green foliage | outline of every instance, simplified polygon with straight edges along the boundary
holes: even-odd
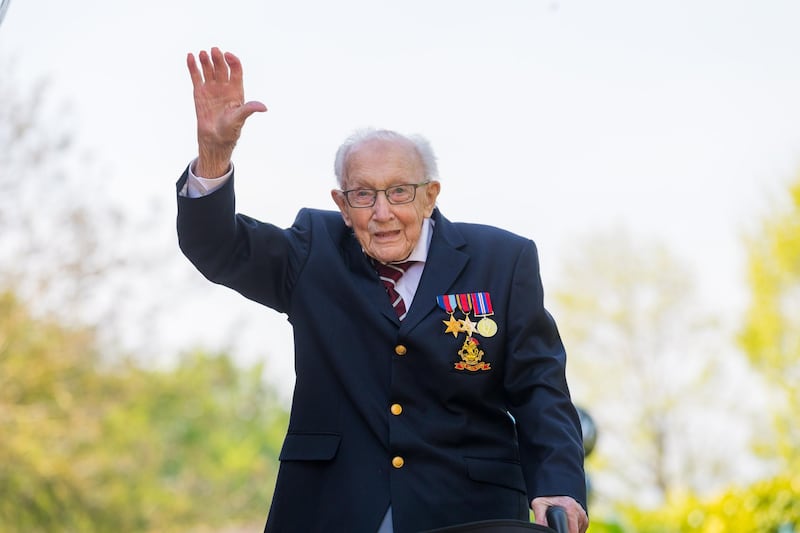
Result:
[[[749,241],[749,277],[752,289],[752,298],[745,327],[740,338],[742,345],[755,365],[775,380],[784,383],[781,377],[787,370],[796,369],[800,357],[800,332],[797,327],[800,323],[800,254],[800,179],[789,190],[789,208],[784,212],[777,212],[763,222],[763,226],[757,237]]]
[[[714,499],[704,503],[691,495],[674,496],[659,510],[649,512],[631,508],[626,510],[626,530],[642,533],[739,533],[795,531],[800,525],[800,474],[791,474],[760,482],[744,489],[731,489]]]
[[[569,356],[570,385],[577,401],[589,409],[599,428],[598,444],[587,464],[595,484],[594,505],[613,507],[617,501],[653,506],[661,504],[668,493],[678,490],[697,490],[725,482],[733,464],[706,444],[710,434],[692,430],[706,427],[709,415],[728,410],[728,399],[719,393],[724,374],[717,323],[696,305],[691,269],[663,245],[651,239],[640,239],[621,227],[600,232],[594,231],[575,245],[560,270],[560,283],[553,292],[556,314]]]
[[[749,240],[749,279],[751,286],[751,301],[739,340],[754,367],[760,371],[769,382],[775,392],[781,394],[780,401],[784,403],[775,412],[774,426],[777,434],[777,442],[772,446],[761,449],[772,455],[776,455],[784,460],[786,466],[797,471],[800,467],[800,428],[796,422],[800,406],[800,318],[800,178],[789,187],[785,203],[764,219],[756,237]]]
[[[184,531],[197,528],[262,522],[266,515],[276,472],[278,451],[287,422],[287,413],[263,381],[261,366],[238,369],[226,355],[188,354],[171,370],[147,370],[133,363],[105,364],[96,349],[91,329],[68,329],[58,323],[33,318],[12,294],[0,294],[0,436],[0,520],[4,531]]]
[[[617,508],[625,531],[648,533],[687,532],[708,533],[800,532],[800,427],[797,423],[797,414],[800,409],[800,292],[800,179],[788,188],[787,202],[762,220],[758,233],[749,241],[749,278],[752,290],[751,302],[739,340],[751,363],[769,382],[781,402],[774,403],[775,440],[759,447],[781,466],[782,472],[773,478],[757,482],[750,486],[729,488],[716,498],[704,501],[692,492],[671,492],[664,505],[655,510],[638,509],[632,506]]]
[[[613,523],[600,521],[592,517],[590,524],[590,528],[588,529],[588,533],[625,533],[625,531],[620,524]]]

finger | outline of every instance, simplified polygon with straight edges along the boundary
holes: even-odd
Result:
[[[567,514],[569,530],[580,533],[585,532],[588,527],[588,517],[585,512],[577,503],[575,507],[570,507]]]
[[[568,520],[567,518],[568,528],[570,532],[575,532],[577,532],[576,533],[580,531],[578,523],[578,520],[574,514],[568,514]]]
[[[535,523],[541,525],[547,525],[546,518],[546,513],[547,505],[535,500],[531,507],[534,514],[535,519]]]
[[[589,522],[588,515],[584,512],[583,511],[580,515],[579,520],[579,526],[578,531],[581,533],[585,533],[587,530],[589,526]]]
[[[198,68],[196,60],[193,54],[190,52],[187,56],[187,65],[190,75],[193,86],[197,87],[197,86],[202,84],[203,80],[202,76]]]
[[[211,49],[211,56],[214,68],[215,80],[224,82],[229,80],[228,66],[222,53],[219,48],[215,47]]]
[[[208,53],[204,50],[199,53],[199,58],[205,82],[214,81],[215,78],[214,73],[214,67],[211,62],[211,60]]]
[[[237,56],[227,51],[224,55],[224,59],[225,59],[230,70],[230,81],[237,84],[242,84],[243,75],[243,71],[241,63]]]

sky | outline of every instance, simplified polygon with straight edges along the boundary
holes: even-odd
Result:
[[[332,208],[333,156],[340,142],[355,128],[373,126],[426,135],[438,154],[442,189],[438,205],[449,219],[493,224],[534,239],[539,248],[545,287],[558,281],[559,263],[582,237],[602,229],[623,228],[643,239],[664,243],[695,270],[702,299],[710,309],[737,313],[746,303],[743,236],[783,193],[800,168],[800,3],[790,0],[540,0],[408,0],[402,3],[371,0],[311,1],[199,0],[13,0],[0,29],[0,57],[13,59],[12,75],[24,86],[44,77],[50,81],[51,97],[70,104],[70,126],[80,141],[101,163],[114,199],[132,212],[151,212],[156,228],[153,239],[170,243],[175,252],[164,257],[190,283],[197,298],[189,309],[175,301],[175,318],[164,327],[170,343],[178,348],[198,344],[232,347],[253,358],[264,358],[283,390],[291,388],[291,332],[283,316],[262,309],[225,289],[211,286],[180,256],[174,236],[174,182],[196,152],[194,113],[185,54],[216,46],[239,55],[244,67],[246,98],[263,101],[270,111],[250,118],[234,155],[239,211],[288,227],[301,206]]]

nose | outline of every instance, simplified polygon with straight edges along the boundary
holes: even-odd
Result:
[[[389,203],[385,193],[379,192],[376,197],[376,201],[373,207],[373,218],[377,220],[387,220],[391,218],[393,214],[392,211],[392,205]]]

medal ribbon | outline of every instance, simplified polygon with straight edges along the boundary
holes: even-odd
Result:
[[[469,295],[472,302],[473,309],[475,310],[475,316],[485,316],[494,315],[489,292],[479,292],[477,293],[472,293]]]
[[[461,311],[466,315],[470,312],[471,308],[471,300],[470,294],[457,294],[456,297],[458,302],[458,306]]]
[[[456,307],[457,301],[456,295],[441,295],[436,297],[436,300],[439,307],[444,310],[448,313],[452,315]]]

